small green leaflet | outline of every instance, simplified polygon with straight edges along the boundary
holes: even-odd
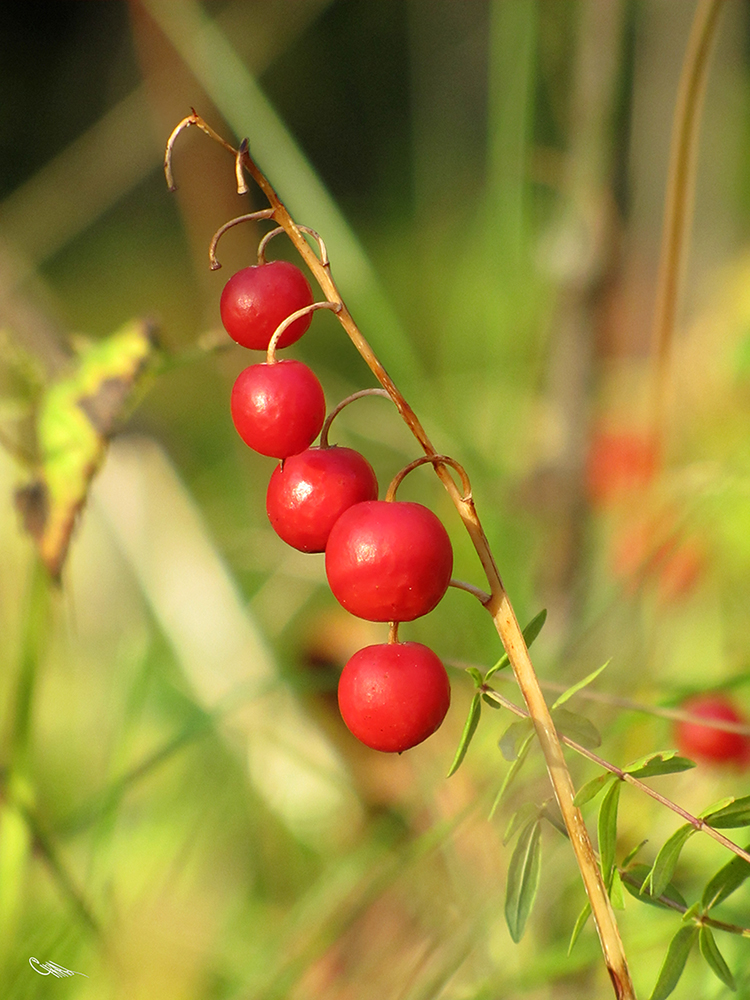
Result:
[[[561,694],[551,707],[552,712],[562,705],[578,692],[590,684],[604,671],[612,660],[608,660],[601,666]]]
[[[509,867],[506,890],[505,911],[506,921],[512,938],[517,944],[521,939],[538,889],[541,866],[541,820],[531,821],[522,831],[512,855]]]
[[[650,1000],[663,1000],[672,993],[682,974],[690,952],[698,934],[698,927],[694,924],[680,928],[670,943],[667,955],[660,971],[658,979]]]
[[[528,735],[519,750],[518,756],[507,772],[500,789],[494,801],[489,814],[489,819],[492,819],[504,796],[509,787],[521,768],[528,754],[534,739],[535,734],[532,730]]]
[[[591,907],[589,902],[586,902],[577,919],[572,933],[567,952],[569,957],[581,933],[591,914]]]
[[[659,897],[652,897],[643,891],[643,886],[651,870],[649,866],[644,864],[633,865],[633,866],[623,873],[622,879],[624,887],[632,896],[649,905],[671,909],[665,901],[670,901],[677,904],[679,908],[687,909],[687,902],[671,882]]]
[[[632,776],[638,779],[679,772],[690,769],[696,766],[694,762],[678,755],[677,751],[671,750],[651,754],[627,765],[623,770]]]
[[[717,977],[732,990],[736,991],[736,983],[731,972],[719,950],[712,932],[709,926],[704,924],[700,926],[699,937],[699,945],[701,954]]]
[[[730,895],[744,883],[750,875],[750,864],[741,857],[735,856],[715,874],[707,884],[703,892],[701,903],[703,910],[707,911],[720,903]]]
[[[610,885],[615,862],[617,830],[617,815],[622,782],[618,780],[611,785],[603,799],[600,807],[598,819],[598,830],[600,862],[604,882],[606,886]]]
[[[450,777],[455,773],[462,763],[472,739],[476,731],[481,715],[481,692],[476,691],[473,697],[468,715],[459,743],[455,756],[446,777]]]
[[[671,880],[678,862],[680,854],[686,842],[697,830],[690,824],[685,824],[677,829],[673,835],[667,840],[658,853],[648,878],[644,881],[642,892],[648,891],[652,896],[661,896]]]
[[[546,609],[543,609],[531,620],[523,630],[523,635],[527,648],[531,646],[534,641],[538,636],[545,622],[547,615]],[[506,652],[487,672],[485,676],[485,682],[495,673],[507,667],[510,661]]]
[[[26,528],[37,544],[41,558],[54,578],[60,575],[76,519],[86,500],[91,481],[103,462],[108,441],[132,406],[144,384],[144,375],[154,355],[153,330],[145,322],[133,321],[111,336],[80,348],[73,371],[46,389],[41,401],[36,423],[37,445],[40,459],[37,480],[17,491],[16,500]]]
[[[539,807],[532,802],[526,802],[510,817],[503,839],[503,846],[507,846],[521,827],[528,823],[533,819],[536,820],[540,815]]]
[[[613,781],[620,781],[617,777],[608,772],[606,772],[586,782],[578,791],[574,799],[574,805],[580,807],[590,801],[598,795],[608,782]]]
[[[609,891],[611,901],[614,909],[621,910],[625,910],[625,901],[623,891],[623,883],[618,868],[614,867],[612,871],[611,887]]]
[[[570,711],[565,708],[552,709],[552,718],[558,733],[588,749],[595,749],[601,745],[601,736],[596,728],[590,720],[584,716]]]
[[[499,741],[499,747],[505,760],[512,762],[518,759],[521,750],[529,734],[533,732],[533,724],[530,718],[526,718],[516,720],[510,724],[501,737]]]
[[[732,798],[723,800],[700,814],[700,818],[705,820],[713,827],[717,829],[729,829],[750,826],[750,795],[739,798]]]

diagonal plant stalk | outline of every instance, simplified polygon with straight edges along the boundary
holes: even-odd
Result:
[[[470,493],[464,496],[446,466],[438,461],[434,466],[469,534],[488,580],[489,593],[484,605],[490,614],[503,644],[534,725],[554,791],[576,858],[590,903],[604,958],[617,999],[634,1000],[635,994],[616,920],[581,812],[574,804],[575,789],[563,755],[561,744],[534,670],[518,621],[502,581]],[[176,127],[168,141],[165,156],[165,172],[168,185],[174,189],[171,161],[174,142],[183,129],[194,124],[235,156],[239,191],[245,190],[240,168],[244,168],[260,187],[273,211],[270,218],[285,231],[317,281],[326,299],[337,306],[337,317],[356,348],[390,397],[427,456],[439,456],[417,417],[365,339],[343,301],[330,272],[330,265],[319,258],[276,192],[249,154],[246,139],[237,150],[211,129],[195,111]]]

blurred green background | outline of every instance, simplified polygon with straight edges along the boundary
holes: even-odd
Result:
[[[168,194],[161,167],[166,136],[192,106],[233,144],[248,135],[251,151],[296,218],[324,236],[343,299],[439,449],[467,466],[483,523],[520,620],[549,609],[533,660],[551,692],[612,659],[596,686],[600,701],[576,703],[605,733],[601,754],[617,764],[674,745],[666,710],[692,691],[727,686],[749,708],[750,486],[750,27],[745,3],[725,2],[707,90],[698,163],[693,240],[681,302],[662,465],[643,478],[617,452],[597,468],[591,443],[642,439],[649,429],[650,332],[675,91],[695,5],[664,0],[284,0],[5,3],[0,11],[0,945],[2,998],[384,1000],[605,997],[612,993],[591,926],[567,958],[568,937],[585,898],[570,849],[554,828],[544,828],[541,888],[524,941],[514,946],[504,923],[505,824],[518,806],[552,794],[536,755],[491,821],[486,817],[508,767],[496,744],[511,718],[487,711],[461,771],[445,781],[473,690],[460,664],[491,665],[502,652],[491,622],[470,595],[450,589],[439,609],[401,632],[430,645],[449,664],[454,698],[445,726],[425,744],[395,759],[360,747],[341,723],[334,703],[337,671],[356,648],[385,640],[386,628],[348,618],[326,589],[322,558],[287,550],[265,520],[264,493],[273,462],[248,452],[230,424],[227,396],[248,352],[216,341],[220,289],[233,271],[252,262],[262,228],[236,227],[220,243],[221,272],[208,270],[207,243],[223,221],[264,204],[235,194],[232,159],[193,128],[178,140],[174,161],[178,194]],[[70,371],[72,347],[108,336],[136,316],[155,320],[166,365],[116,436],[76,528],[60,586],[47,586],[14,505],[15,490],[34,478],[34,417],[45,387]],[[355,404],[336,420],[335,439],[365,451],[385,485],[419,451],[389,404],[376,398]],[[316,368],[330,405],[374,380],[330,314],[319,314],[292,353]],[[679,917],[627,900],[621,926],[638,993],[648,995]],[[617,858],[647,838],[646,862],[678,824],[675,816],[625,788]],[[702,766],[658,786],[690,810],[747,790],[746,774]],[[442,515],[456,547],[456,576],[482,586],[481,568],[438,482],[424,469],[401,488]],[[677,875],[688,902],[728,856],[709,840],[692,840]],[[729,993],[694,957],[675,997],[719,997]],[[720,945],[748,997],[747,944],[725,935]],[[750,925],[746,889],[724,904],[724,919]],[[88,976],[43,977],[28,965],[32,955]],[[570,754],[577,784],[597,770]],[[616,698],[636,700],[645,711],[625,710]],[[295,259],[280,238],[271,252]]]

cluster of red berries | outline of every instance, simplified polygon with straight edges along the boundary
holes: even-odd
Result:
[[[296,342],[308,329],[314,307],[311,287],[298,267],[282,260],[243,268],[226,283],[219,308],[225,329],[235,341],[246,348],[268,351],[267,361],[246,367],[237,378],[231,394],[231,414],[239,435],[256,452],[282,460],[270,478],[266,502],[268,517],[276,533],[291,546],[305,552],[324,552],[327,578],[335,598],[353,615],[375,622],[408,622],[430,612],[442,598],[451,580],[453,556],[450,538],[438,518],[422,504],[378,499],[378,483],[371,465],[357,450],[313,443],[324,425],[326,409],[322,386],[310,368],[297,360],[276,360],[274,351]],[[445,668],[433,651],[418,642],[393,642],[365,647],[349,659],[341,675],[338,694],[341,714],[350,731],[365,744],[380,751],[401,752],[422,742],[440,726],[450,704],[450,688]]]

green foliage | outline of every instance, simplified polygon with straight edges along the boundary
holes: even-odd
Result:
[[[667,954],[659,974],[657,982],[649,1000],[663,1000],[673,992],[684,970],[688,958],[698,935],[698,927],[692,924],[683,927],[677,932],[670,943]]]
[[[510,861],[507,878],[505,908],[506,921],[512,938],[516,942],[521,941],[539,886],[541,867],[541,821],[537,819],[529,822],[522,828]]]

